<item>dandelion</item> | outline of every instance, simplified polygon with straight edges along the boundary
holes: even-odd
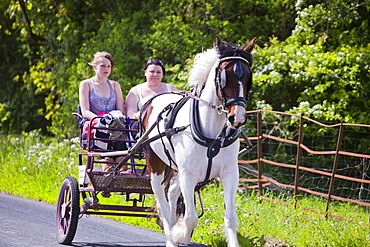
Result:
[[[27,167],[22,167],[22,170],[25,171],[27,170]]]

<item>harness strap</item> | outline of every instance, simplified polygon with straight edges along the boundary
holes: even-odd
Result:
[[[169,137],[187,129],[189,125],[185,126],[177,127],[170,129],[166,130],[142,142],[139,149],[148,144],[165,136]]]
[[[244,61],[249,67],[250,65],[250,64],[248,60],[243,57],[239,56],[230,56],[228,57],[227,57],[220,59],[220,63],[231,60],[237,60]]]
[[[221,138],[217,138],[219,139],[215,139],[209,146],[207,150],[208,163],[207,170],[205,178],[202,183],[204,183],[208,181],[210,177],[210,174],[212,166],[212,161],[215,156],[219,153],[221,146]]]
[[[203,134],[200,129],[199,108],[199,103],[198,101],[193,99],[191,106],[191,114],[192,112],[191,121],[191,127],[193,139],[199,144],[206,147],[209,147],[210,145],[215,139],[209,138],[203,135]],[[230,145],[235,142],[241,132],[241,128],[237,129],[232,129],[226,126],[225,125],[227,135],[223,136],[223,143],[221,147],[226,147]]]
[[[195,95],[190,92],[186,92],[186,96],[187,96],[197,101],[199,101],[206,105],[208,107],[212,109],[213,109],[217,110],[219,114],[225,113],[227,114],[228,112],[224,109],[223,105],[220,105],[218,106],[202,99],[199,97]]]
[[[163,114],[166,110],[167,112],[167,108],[168,107],[164,108],[158,116],[157,120],[152,124],[148,130],[144,133],[143,134],[133,146],[129,149],[127,154],[123,160],[113,169],[113,171],[108,174],[107,174],[103,177],[107,177],[111,176],[116,175],[118,170],[140,149],[142,148],[142,144],[144,141],[155,127],[162,118],[162,112]]]
[[[241,131],[241,129],[234,130],[226,126],[224,127],[218,136],[214,139],[204,136],[200,130],[199,107],[199,101],[193,99],[191,106],[191,110],[192,114],[191,119],[191,132],[194,140],[199,144],[203,146],[207,147],[207,153],[208,161],[207,170],[205,178],[202,183],[206,183],[209,179],[212,166],[212,162],[213,158],[217,155],[222,147],[226,147],[230,145],[235,142],[239,135]]]
[[[172,128],[177,115],[179,111],[185,104],[190,98],[187,93],[185,97],[185,95],[183,95],[184,97],[175,103],[171,110],[167,113],[166,118],[167,118],[165,124],[165,129],[167,129]]]

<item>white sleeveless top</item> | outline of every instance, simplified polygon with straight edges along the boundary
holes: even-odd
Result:
[[[151,96],[143,97],[142,92],[142,85],[144,84],[141,84],[138,88],[138,95],[139,99],[138,104],[138,110],[141,110],[142,106],[151,98],[154,96]],[[164,83],[166,87],[167,92],[171,92],[171,88],[170,84]]]

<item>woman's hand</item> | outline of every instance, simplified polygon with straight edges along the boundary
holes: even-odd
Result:
[[[133,117],[134,119],[138,119],[140,115],[140,111],[139,111],[135,113],[134,112]]]

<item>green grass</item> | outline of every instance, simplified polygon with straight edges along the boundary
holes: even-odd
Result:
[[[240,243],[242,247],[255,246],[370,246],[369,225],[357,223],[361,222],[369,224],[369,209],[347,203],[336,202],[331,205],[329,213],[346,218],[355,222],[344,221],[333,218],[326,219],[323,215],[306,211],[267,200],[261,200],[254,190],[238,192],[237,201],[239,224],[238,234]],[[71,140],[60,140],[40,136],[37,131],[17,136],[0,136],[0,191],[54,204],[57,200],[60,185],[66,177],[72,175],[77,177],[77,154],[79,150],[77,137]],[[216,181],[202,189],[202,196],[205,208],[205,215],[199,219],[198,227],[194,230],[192,241],[214,246],[226,246],[223,235],[223,215],[224,209],[223,204],[222,185]],[[155,221],[137,217],[111,217],[116,220],[161,232]],[[298,202],[298,206],[323,212],[326,205],[324,200],[311,197],[301,197]],[[276,199],[281,199],[293,205],[295,201],[288,196],[280,195],[279,196],[267,194],[264,196]],[[118,195],[108,199],[104,199],[107,203],[118,204],[124,203],[124,198]],[[150,207],[154,205],[154,196],[147,196],[147,201]],[[267,245],[270,240],[272,244]]]

